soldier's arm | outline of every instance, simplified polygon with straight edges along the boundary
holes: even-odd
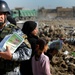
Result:
[[[28,47],[25,43],[22,43],[20,47],[16,50],[16,52],[12,54],[12,60],[19,61],[27,60],[30,59],[32,53],[32,49]]]
[[[10,51],[10,49],[7,45],[6,50],[5,52],[0,52],[0,57],[7,60],[20,61],[26,60],[30,59],[32,53],[32,49],[28,47],[25,43],[22,43],[20,47],[16,50],[16,52],[12,54]]]

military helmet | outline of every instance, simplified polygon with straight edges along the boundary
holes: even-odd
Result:
[[[6,2],[2,0],[0,0],[0,12],[11,14],[11,12]]]

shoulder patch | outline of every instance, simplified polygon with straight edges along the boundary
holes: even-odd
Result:
[[[24,41],[26,45],[30,48],[31,48],[31,46],[28,40],[27,39],[27,35],[23,34]]]

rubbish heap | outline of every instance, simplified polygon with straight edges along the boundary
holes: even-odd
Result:
[[[54,25],[50,26],[52,25],[47,25],[46,23],[46,26],[43,22],[43,25],[40,25],[39,30],[39,37],[42,37],[49,38],[50,41],[51,39],[51,41],[55,39],[59,39],[63,40],[63,46],[61,50],[59,50],[58,54],[54,55],[50,63],[50,66],[52,75],[75,75],[75,41],[73,40],[74,41],[69,40],[73,37],[74,39],[74,36],[71,36],[69,33],[70,30],[68,30],[63,27],[61,26],[63,25],[59,26],[61,25],[57,26],[56,25],[52,26]],[[68,42],[67,39],[67,38],[69,38]]]

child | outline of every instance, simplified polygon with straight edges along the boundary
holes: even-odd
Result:
[[[37,36],[38,32],[38,24],[34,21],[26,21],[24,24],[22,29],[23,33],[27,35],[27,38],[29,42],[31,45],[32,50],[32,54],[30,60],[22,61],[20,65],[20,71],[22,75],[33,75],[32,73],[32,69],[31,65],[32,67],[31,60],[32,57],[35,53],[36,43],[38,39],[38,34]]]
[[[36,53],[35,54],[32,58],[32,67],[33,75],[51,75],[50,70],[50,62],[48,56],[47,56],[43,53],[46,52],[48,48],[48,45],[46,40],[42,39],[38,39],[36,49]]]

